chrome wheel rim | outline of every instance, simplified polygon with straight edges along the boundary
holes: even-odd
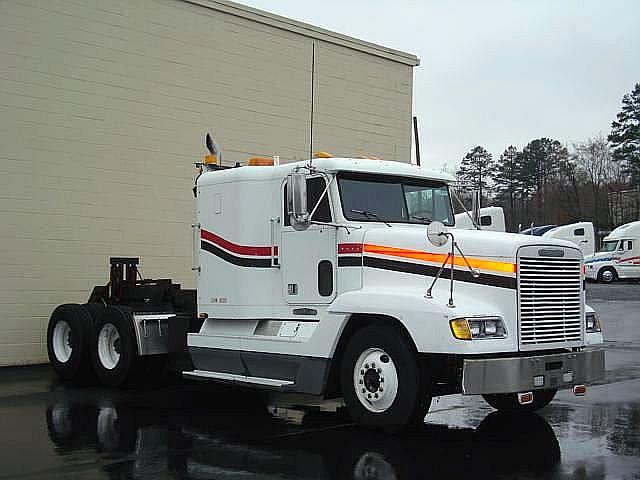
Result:
[[[112,323],[107,323],[101,327],[98,337],[98,357],[103,367],[109,370],[115,369],[120,359],[120,336],[117,328]]]
[[[363,406],[368,410],[375,413],[382,413],[389,409],[395,400],[398,389],[398,379],[396,367],[391,357],[383,350],[379,348],[369,348],[362,352],[355,364],[353,375],[354,388],[358,399]]]
[[[613,272],[609,270],[602,272],[602,279],[606,282],[611,282],[613,279]]]
[[[55,357],[61,363],[66,363],[71,357],[73,349],[71,343],[71,326],[65,321],[59,321],[54,328],[52,339],[52,344]]]

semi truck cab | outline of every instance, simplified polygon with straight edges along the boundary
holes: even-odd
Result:
[[[502,409],[535,409],[547,404],[557,389],[579,387],[604,375],[603,351],[585,347],[603,342],[601,330],[596,314],[585,305],[582,254],[574,244],[566,241],[479,230],[456,229],[449,189],[452,177],[413,165],[378,160],[343,158],[319,158],[309,162],[272,166],[254,166],[206,172],[197,181],[197,235],[198,313],[204,320],[200,331],[188,335],[188,347],[195,367],[186,376],[235,382],[326,396],[343,396],[352,416],[365,425],[398,426],[425,415],[432,396],[452,393],[481,394],[493,405]],[[428,233],[443,241],[430,242]]]
[[[640,279],[640,220],[619,226],[603,239],[600,251],[585,257],[586,275],[588,279],[605,283],[611,283],[619,279]]]
[[[118,385],[131,381],[138,360],[182,356],[183,362],[170,361],[186,378],[231,383],[254,388],[310,394],[324,398],[342,397],[351,416],[359,424],[395,432],[423,420],[434,396],[450,394],[481,395],[498,410],[536,410],[550,403],[558,389],[572,389],[576,395],[584,394],[587,384],[604,376],[601,324],[595,312],[585,304],[583,261],[581,250],[569,241],[456,227],[450,192],[453,177],[418,166],[375,159],[324,158],[275,166],[269,159],[252,159],[247,167],[221,168],[212,162],[204,165],[195,185],[197,220],[193,227],[193,267],[198,285],[192,296],[167,280],[158,299],[135,303],[135,292],[157,288],[135,279],[134,261],[128,262],[126,279],[112,264],[112,275],[128,294],[114,294],[113,283],[95,289],[88,305],[55,312],[49,325],[50,361],[63,376],[72,377],[64,345],[66,329],[90,321],[85,347],[74,333],[70,363],[89,354],[94,370],[103,383]]]

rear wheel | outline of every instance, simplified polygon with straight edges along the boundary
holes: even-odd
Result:
[[[618,277],[617,273],[615,269],[611,267],[604,267],[599,271],[598,276],[598,281],[602,283],[611,283],[615,281]]]
[[[91,339],[93,331],[93,326],[90,314],[84,306],[76,304],[65,304],[57,307],[52,314],[49,321],[47,332],[47,348],[49,360],[55,371],[63,380],[82,383],[91,379],[93,375],[91,363]]]
[[[361,425],[396,432],[423,421],[431,402],[431,397],[424,380],[414,347],[404,336],[393,327],[382,324],[373,324],[355,333],[348,343],[342,359],[340,378],[342,391],[346,406],[352,418]]]
[[[140,359],[138,352],[137,343],[132,320],[132,314],[130,309],[117,306],[107,306],[101,313],[97,319],[93,340],[94,346],[92,359],[97,376],[102,383],[109,386],[120,386],[134,381],[139,368]]]
[[[502,412],[532,412],[540,409],[548,405],[553,399],[557,393],[557,389],[545,389],[543,390],[534,390],[532,403],[523,405],[519,403],[517,393],[494,394],[482,395],[485,401],[494,408]]]

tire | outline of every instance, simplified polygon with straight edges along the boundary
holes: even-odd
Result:
[[[97,320],[93,337],[92,362],[97,376],[101,383],[107,386],[115,387],[131,385],[136,381],[141,369],[142,362],[138,352],[136,337],[133,325],[131,308],[117,306],[106,306]]]
[[[95,327],[97,321],[100,316],[105,309],[105,305],[101,303],[91,302],[93,303],[88,303],[83,305],[89,313],[92,319],[94,327]]]
[[[340,380],[342,392],[348,412],[354,421],[366,427],[380,429],[393,433],[404,430],[422,422],[431,402],[431,394],[428,388],[429,382],[425,379],[420,367],[414,346],[396,329],[391,326],[378,323],[363,328],[355,333],[348,342],[340,366]]]
[[[517,393],[493,394],[483,395],[484,400],[492,407],[501,412],[533,412],[545,407],[551,402],[557,393],[557,389],[533,390],[533,400],[531,404],[522,405],[518,402]]]
[[[612,267],[605,267],[600,269],[598,273],[598,280],[599,282],[608,284],[613,282],[617,280],[618,276],[616,270]]]
[[[91,317],[88,311],[84,306],[76,304],[64,304],[57,307],[51,315],[47,330],[47,348],[49,360],[53,368],[61,379],[68,382],[83,383],[89,382],[94,376],[91,359],[91,339],[93,335],[93,325]]]

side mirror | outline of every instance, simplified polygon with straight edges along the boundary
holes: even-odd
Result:
[[[300,230],[308,227],[310,223],[309,214],[307,207],[307,190],[306,175],[303,173],[293,173],[287,176],[287,208],[291,225],[295,228]]]

